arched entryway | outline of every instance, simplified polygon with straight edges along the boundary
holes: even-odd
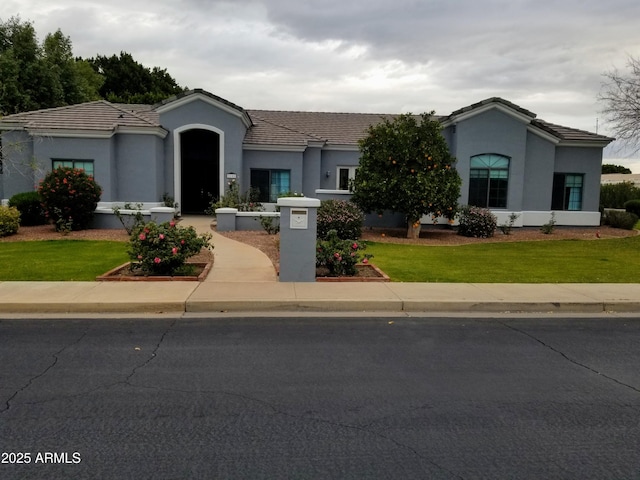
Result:
[[[202,214],[209,205],[212,199],[216,199],[220,196],[221,135],[213,130],[198,128],[193,128],[179,132],[180,174],[180,196],[179,205],[181,213]]]

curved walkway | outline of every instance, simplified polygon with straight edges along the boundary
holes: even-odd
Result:
[[[270,259],[261,251],[251,246],[228,238],[215,232],[212,228],[212,218],[208,216],[188,216],[183,216],[180,223],[184,226],[193,226],[198,233],[209,233],[213,234],[214,256],[214,262],[213,267],[204,283],[221,282],[276,282],[277,278],[275,269]]]

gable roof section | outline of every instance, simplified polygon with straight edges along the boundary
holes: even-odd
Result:
[[[586,131],[550,123],[537,118],[536,114],[500,97],[492,97],[455,111],[441,120],[445,127],[493,109],[497,109],[527,124],[530,131],[556,144],[564,146],[591,146],[604,147],[615,139]]]
[[[144,133],[158,135],[162,137],[166,136],[168,132],[161,127],[157,121],[147,114],[147,109],[142,106],[113,104],[103,100],[55,108],[15,114],[4,117],[0,123],[0,129],[26,129],[30,134],[37,135],[75,137],[101,137],[108,138],[117,132],[130,133]]]
[[[536,114],[502,98],[498,97],[492,97],[466,107],[464,107],[453,112],[447,117],[442,120],[445,124],[450,120],[460,120],[471,117],[493,108],[497,108],[501,110],[524,119],[534,119]]]
[[[224,111],[241,119],[246,128],[249,128],[252,124],[249,116],[243,108],[223,98],[210,93],[202,89],[193,89],[176,95],[162,101],[154,106],[153,110],[159,114],[178,108],[188,103],[199,100],[206,102]]]

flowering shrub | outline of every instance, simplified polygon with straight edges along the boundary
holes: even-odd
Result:
[[[330,230],[325,240],[317,240],[316,261],[316,267],[327,267],[330,276],[352,276],[356,274],[356,270],[355,265],[362,260],[365,264],[372,255],[367,254],[364,255],[360,252],[366,248],[365,244],[354,240],[344,240],[339,238],[336,230]]]
[[[132,229],[128,253],[135,267],[139,268],[143,273],[151,275],[172,275],[180,272],[188,258],[199,253],[202,248],[211,248],[210,241],[212,236],[208,234],[198,235],[193,227],[179,227],[172,221],[159,224],[153,222],[137,225]]]
[[[43,202],[43,207],[48,218],[52,219],[58,231],[71,227],[74,230],[81,230],[88,227],[92,219],[102,192],[101,188],[95,181],[92,176],[87,175],[83,170],[66,167],[60,167],[51,171],[41,182],[38,190]]]
[[[20,212],[14,207],[10,207],[0,206],[0,237],[11,235],[17,233],[20,225]]]
[[[459,221],[458,234],[469,237],[485,238],[492,237],[497,227],[497,218],[493,215],[489,209],[472,206],[462,206],[459,215]]]
[[[20,222],[22,226],[44,225],[47,220],[42,205],[42,201],[38,192],[36,191],[29,191],[13,195],[9,200],[8,205],[17,208],[20,213]]]
[[[339,239],[356,239],[361,237],[364,215],[361,209],[352,202],[343,200],[324,200],[321,204],[317,211],[317,236],[321,239],[326,239],[331,230],[335,230]]]

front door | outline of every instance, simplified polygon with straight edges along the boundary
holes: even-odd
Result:
[[[220,172],[220,137],[216,132],[200,129],[194,129],[180,133],[181,159],[181,203],[180,208],[183,213],[202,214],[209,206],[212,200],[216,200],[219,196]]]

